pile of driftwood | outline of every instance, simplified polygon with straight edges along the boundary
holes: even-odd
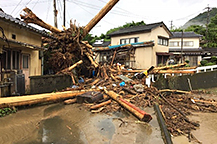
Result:
[[[50,64],[57,74],[62,73],[70,74],[74,83],[73,88],[69,88],[65,90],[92,89],[95,91],[100,91],[104,96],[98,100],[91,103],[85,104],[93,112],[109,112],[118,111],[122,109],[128,110],[140,120],[148,122],[152,119],[150,115],[144,112],[143,109],[147,107],[151,107],[154,103],[159,103],[166,123],[170,132],[174,135],[179,135],[183,134],[192,136],[191,131],[200,125],[196,122],[191,122],[187,116],[189,116],[191,110],[198,111],[203,111],[216,112],[216,102],[198,99],[195,99],[189,95],[186,97],[187,92],[168,90],[160,91],[153,87],[147,87],[145,79],[146,76],[151,73],[157,74],[166,73],[184,73],[193,74],[195,71],[184,71],[181,69],[175,69],[176,67],[180,68],[186,64],[182,64],[155,68],[150,71],[144,70],[129,70],[118,64],[115,64],[114,61],[116,54],[112,54],[111,62],[101,65],[94,61],[94,55],[92,51],[92,47],[87,42],[81,41],[84,37],[94,26],[119,0],[111,0],[101,12],[85,27],[78,27],[71,22],[69,29],[62,31],[45,23],[41,20],[28,8],[23,10],[27,13],[21,16],[21,18],[28,23],[34,23],[48,29],[52,32],[53,39],[47,38],[43,39],[44,46],[50,50],[51,54],[49,61]],[[80,71],[84,68],[94,78],[83,77]],[[65,102],[67,104],[77,102],[77,99],[72,99]],[[76,75],[77,79],[74,77],[75,73],[71,71],[77,67]],[[178,95],[173,93],[181,93],[185,95]]]
[[[201,112],[217,112],[217,102],[214,100],[206,100],[200,97],[196,98],[197,93],[177,90],[171,90],[167,89],[163,90],[159,90],[153,86],[149,87],[146,84],[146,76],[142,77],[138,77],[135,73],[139,74],[144,73],[145,70],[128,70],[123,68],[125,67],[117,64],[109,65],[103,64],[105,65],[99,65],[100,69],[97,74],[94,78],[82,78],[85,80],[81,83],[77,83],[77,88],[68,88],[65,90],[90,89],[94,89],[94,91],[100,91],[103,95],[103,99],[101,99],[92,103],[85,103],[84,105],[93,112],[100,112],[109,113],[117,111],[128,110],[139,119],[148,122],[151,120],[150,115],[146,114],[141,116],[136,114],[139,111],[143,111],[147,107],[152,107],[156,103],[160,104],[160,108],[168,129],[171,134],[175,136],[181,135],[185,135],[191,140],[197,140],[190,131],[196,129],[200,126],[198,122],[191,121],[188,117],[192,111]],[[161,73],[161,71],[176,71],[181,73],[184,68],[184,64],[169,66],[157,67],[148,72],[151,73]],[[136,107],[141,110],[136,111],[132,111],[126,108],[123,104],[123,99],[125,103],[129,102],[132,106],[132,109]],[[72,103],[76,102],[76,98],[70,102],[70,100],[65,103]],[[145,115],[147,119],[142,119]],[[173,70],[176,68],[182,70]]]

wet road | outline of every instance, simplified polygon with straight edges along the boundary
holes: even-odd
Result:
[[[162,144],[163,142],[159,126],[156,117],[152,108],[144,110],[149,113],[153,116],[153,120],[149,124],[145,123],[137,123],[137,119],[126,112],[117,113],[109,115],[104,114],[100,113],[94,114],[90,113],[88,110],[84,109],[82,105],[77,104],[71,105],[56,104],[52,104],[21,110],[20,110],[15,114],[10,115],[0,119],[0,144],[42,144],[40,143],[49,144],[88,144],[108,144],[127,143],[134,144],[132,143],[141,144],[154,144],[152,143]],[[124,124],[122,120],[125,122]]]

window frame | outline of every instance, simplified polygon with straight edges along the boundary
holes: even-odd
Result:
[[[22,68],[24,69],[28,69],[29,67],[29,57],[31,57],[27,54],[23,54],[22,57]],[[27,63],[25,65],[24,61],[27,60]],[[25,57],[25,58],[24,59],[24,57]]]
[[[120,44],[124,44],[137,43],[139,41],[139,37],[132,37],[128,38],[120,39]],[[134,42],[131,42],[131,40],[133,40],[134,38]]]
[[[164,37],[160,36],[158,36],[158,45],[167,46],[169,45],[169,38]]]

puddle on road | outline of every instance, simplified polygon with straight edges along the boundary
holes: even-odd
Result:
[[[154,119],[148,124],[136,124],[137,119],[126,112],[120,112],[109,115],[103,114],[102,113],[92,114],[81,105],[77,104],[72,105],[54,104],[43,106],[27,109],[21,110],[14,114],[5,117],[0,119],[0,144],[14,143],[17,144],[53,144],[69,144],[73,143],[80,144],[93,144],[131,143],[163,143],[158,125],[156,120]],[[120,118],[123,120],[129,123],[120,127],[121,121],[116,118]]]

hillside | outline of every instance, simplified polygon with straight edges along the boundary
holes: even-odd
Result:
[[[182,26],[183,29],[185,29],[190,26],[193,25],[201,25],[205,26],[207,21],[207,11],[202,13],[201,13],[195,17],[191,19]],[[212,8],[210,12],[210,18],[214,17],[217,13],[217,8]]]

